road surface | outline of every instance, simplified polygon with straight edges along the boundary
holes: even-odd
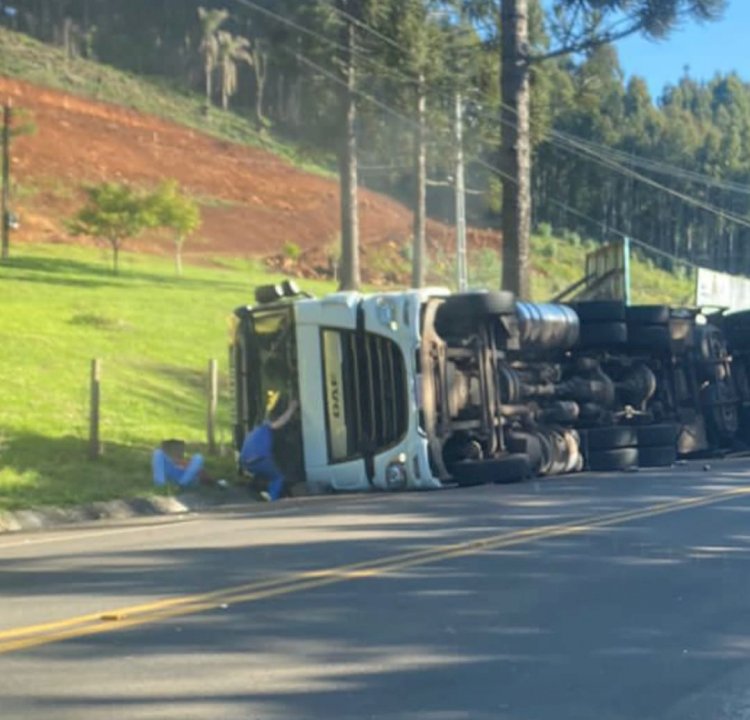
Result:
[[[665,472],[558,478],[511,486],[493,486],[425,494],[301,500],[176,519],[93,525],[49,533],[0,537],[0,717],[6,719],[170,718],[440,720],[737,720],[750,715],[750,459],[715,463],[708,472],[698,463]]]

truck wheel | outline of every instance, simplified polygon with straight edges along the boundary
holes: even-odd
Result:
[[[645,468],[664,467],[668,467],[674,464],[677,459],[676,444],[671,445],[644,447],[639,448],[638,454],[639,458],[639,466]]]
[[[679,433],[679,425],[675,423],[662,423],[650,425],[640,426],[637,429],[637,442],[639,449],[655,447],[668,446],[676,447],[677,438]]]
[[[587,452],[633,447],[637,446],[638,440],[638,433],[635,427],[627,426],[615,426],[613,427],[597,427],[580,431],[582,448],[583,446]]]
[[[496,291],[465,293],[447,297],[437,310],[435,320],[435,328],[442,337],[459,336],[474,332],[480,322],[488,317],[513,314],[516,312],[514,295],[510,292]]]
[[[595,348],[626,344],[628,339],[627,328],[625,322],[595,322],[581,325],[580,329],[579,348]]]
[[[510,454],[503,457],[478,460],[469,460],[461,461],[452,466],[450,471],[454,481],[461,487],[490,483],[501,484],[519,482],[532,475],[528,456],[523,454]]]
[[[626,319],[626,307],[623,301],[603,300],[605,301],[586,301],[575,303],[571,303],[571,305],[578,315],[582,325],[592,322],[624,322]]]
[[[587,464],[587,469],[594,471],[624,471],[639,465],[639,452],[637,448],[631,447],[629,448],[621,448],[609,450],[594,451],[589,453],[586,458]]]
[[[626,308],[626,319],[628,325],[668,325],[670,318],[670,307],[665,305],[639,305]]]

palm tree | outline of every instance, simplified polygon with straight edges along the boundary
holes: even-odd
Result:
[[[200,51],[203,58],[205,75],[206,91],[206,109],[210,107],[212,101],[213,89],[212,85],[213,75],[219,56],[219,43],[217,35],[219,29],[229,16],[229,12],[223,9],[219,10],[215,9],[208,10],[203,7],[198,7],[198,13],[201,24],[201,38]]]
[[[245,62],[252,66],[253,59],[250,53],[250,43],[247,38],[233,35],[225,31],[219,31],[217,35],[218,49],[218,63],[221,74],[221,85],[222,107],[226,111],[229,106],[229,99],[237,92],[238,82],[237,62]]]

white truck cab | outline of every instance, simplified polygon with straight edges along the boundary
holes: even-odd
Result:
[[[300,409],[296,420],[279,434],[277,458],[288,477],[303,477],[311,492],[422,489],[435,489],[442,484],[431,468],[427,435],[420,425],[421,393],[419,363],[422,308],[430,298],[445,297],[449,291],[441,289],[363,295],[355,292],[338,292],[319,299],[302,297],[293,290],[271,302],[237,309],[232,355],[236,402],[235,435],[238,447],[244,434],[264,418],[264,399],[269,392],[281,392],[298,399]]]

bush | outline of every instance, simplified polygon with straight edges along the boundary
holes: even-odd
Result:
[[[538,232],[539,236],[545,239],[548,239],[552,237],[552,227],[550,223],[540,223],[538,227]]]
[[[581,246],[582,242],[580,235],[578,233],[570,231],[566,231],[563,236],[563,239],[572,246],[577,248]]]
[[[296,262],[298,261],[301,255],[301,249],[299,245],[293,242],[289,241],[284,244],[282,250],[283,256],[290,260]]]

